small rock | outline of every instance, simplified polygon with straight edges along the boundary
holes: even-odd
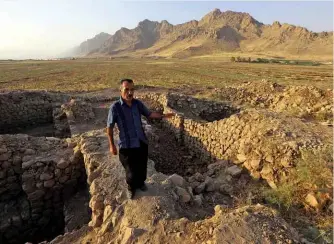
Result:
[[[200,195],[195,195],[193,200],[196,206],[201,206],[203,202],[203,198],[201,193]]]
[[[94,227],[94,228],[102,226],[101,225],[103,220],[101,215],[93,214],[91,218],[91,220],[88,224],[88,226]]]
[[[203,192],[205,188],[206,185],[205,182],[202,182],[199,186],[195,187],[194,192],[197,194],[199,194]]]
[[[176,174],[174,174],[169,177],[168,178],[173,184],[180,187],[184,186],[185,182],[184,178]]]
[[[316,244],[313,242],[309,242],[307,239],[303,238],[302,237],[301,242],[303,244]]]
[[[328,208],[332,213],[333,211],[333,202]]]
[[[192,199],[194,197],[192,187],[188,186],[187,189],[187,190],[191,197]]]
[[[238,154],[237,157],[238,161],[241,163],[245,162],[247,159],[247,157],[243,154]]]
[[[306,197],[305,199],[306,203],[315,208],[319,207],[319,204],[314,194],[315,193],[309,193]]]
[[[22,163],[22,169],[25,169],[23,170],[30,168],[34,163],[35,165],[35,161],[33,160],[32,160]]]
[[[52,188],[55,184],[55,180],[53,179],[51,179],[44,182],[44,187],[48,188]]]
[[[267,181],[269,186],[273,189],[277,189],[277,187],[274,181],[271,181],[269,180]]]
[[[125,227],[124,234],[122,239],[122,243],[126,244],[129,243],[134,243],[137,238],[144,232],[145,232],[145,230],[136,228]]]
[[[281,165],[286,168],[290,168],[291,167],[291,163],[290,160],[283,158],[280,162]]]
[[[21,157],[19,156],[14,156],[13,159],[13,164],[16,165],[20,164],[22,161]]]
[[[31,149],[26,149],[24,153],[24,155],[34,155],[35,154],[35,150]]]
[[[109,222],[104,223],[100,229],[99,232],[100,235],[104,235],[105,233],[109,232],[113,229],[113,225],[111,221],[107,221]]]
[[[181,202],[185,203],[190,201],[191,199],[191,197],[189,193],[183,188],[177,186],[176,188],[178,196],[180,197]]]
[[[274,162],[274,159],[272,155],[268,155],[265,159],[267,162],[272,163]]]
[[[5,154],[0,154],[0,161],[5,161],[9,159],[10,158],[10,154],[8,153],[3,153]]]
[[[256,171],[252,171],[250,174],[253,179],[256,180],[260,180],[261,178],[261,176],[260,172]]]
[[[192,188],[193,189],[194,189],[201,184],[201,183],[197,181],[194,181],[190,183],[190,185]]]
[[[60,169],[55,169],[54,173],[55,171],[55,175],[56,177],[60,177],[61,175],[62,174]]]
[[[104,223],[112,214],[113,213],[111,205],[107,205],[104,209],[103,220]]]
[[[68,181],[69,177],[68,175],[65,175],[59,178],[59,182],[63,184],[64,183],[67,181]]]
[[[103,210],[104,209],[104,205],[103,201],[104,199],[102,195],[94,195],[91,199],[89,203],[89,205],[93,211],[99,210]]]
[[[252,167],[249,160],[245,161],[243,165],[247,170],[251,171],[252,169]]]
[[[231,175],[227,175],[226,174],[225,179],[227,182],[231,182],[233,178]]]
[[[252,169],[256,170],[260,167],[261,159],[254,159],[250,161],[250,166],[251,164]]]
[[[38,182],[37,184],[36,182],[36,187],[40,189],[43,188],[44,185],[43,182]]]
[[[6,153],[8,151],[5,145],[3,145],[0,149],[0,154]]]
[[[70,162],[63,159],[62,159],[57,163],[57,167],[61,169],[64,169],[68,167],[69,163]]]
[[[22,162],[26,162],[31,160],[32,158],[33,160],[33,156],[29,155],[27,155],[22,158]]]
[[[42,196],[46,193],[42,190],[37,190],[29,194],[28,195],[28,199],[32,201],[35,201],[41,198],[42,198]]]
[[[242,170],[242,169],[237,166],[237,165],[233,165],[235,166],[232,166],[227,169],[227,173],[233,176],[234,177],[239,176],[241,174]]]
[[[215,215],[219,215],[223,213],[223,207],[221,205],[217,205],[214,207]]]
[[[205,173],[209,176],[213,176],[215,174],[215,170],[216,169],[212,168],[210,169]]]
[[[212,235],[214,231],[214,229],[215,228],[211,227],[209,229],[209,234]]]
[[[7,161],[3,161],[0,165],[2,168],[2,169],[6,169],[10,168],[11,164]]]
[[[204,182],[204,176],[200,173],[198,172],[194,174],[194,177],[196,181],[200,182]]]
[[[40,176],[40,180],[45,181],[49,180],[53,178],[53,174],[51,173],[42,173]]]
[[[207,176],[205,180],[205,187],[206,185],[205,189],[207,192],[211,192],[215,190],[215,185],[213,179],[211,177]]]
[[[263,179],[269,180],[273,180],[274,176],[273,178],[273,171],[272,167],[268,164],[265,164],[260,173]]]

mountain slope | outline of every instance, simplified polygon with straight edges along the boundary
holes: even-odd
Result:
[[[103,32],[101,32],[94,37],[85,41],[86,42],[81,43],[77,51],[80,53],[78,54],[84,54],[84,55],[97,50],[103,45],[103,43],[111,37],[111,35]]]
[[[265,25],[256,20],[247,13],[243,13],[230,11],[222,12],[218,9],[216,9],[206,15],[199,21],[194,20],[178,25],[173,25],[165,21],[159,22],[147,20],[141,21],[136,28],[132,29],[122,28],[111,35],[106,34],[93,44],[88,44],[89,40],[81,44],[83,53],[97,55],[163,56],[164,57],[185,57],[197,55],[214,54],[228,52],[241,52],[247,54],[255,54],[264,53],[279,56],[292,56],[307,57],[311,56],[317,58],[328,59],[332,59],[333,37],[333,32],[315,33],[307,30],[306,28],[275,22],[271,25]]]

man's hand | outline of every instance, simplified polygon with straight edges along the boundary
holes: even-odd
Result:
[[[175,113],[170,113],[162,114],[158,112],[152,112],[149,117],[149,118],[154,119],[158,119],[167,118],[167,119],[172,117],[175,116]]]
[[[167,118],[167,119],[172,117],[175,116],[175,113],[167,113],[163,115],[163,118]]]
[[[117,155],[117,149],[115,145],[114,144],[110,146],[110,151],[113,155]]]

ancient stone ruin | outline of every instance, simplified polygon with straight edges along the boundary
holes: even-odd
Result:
[[[109,107],[115,98],[98,96],[94,97],[72,96],[58,93],[36,92],[10,92],[0,94],[1,129],[0,133],[0,243],[72,243],[76,242],[85,243],[219,243],[241,240],[248,242],[292,243],[301,241],[302,237],[274,210],[261,204],[253,205],[251,199],[247,206],[238,209],[239,193],[248,191],[249,186],[265,183],[273,189],[289,178],[302,149],[318,151],[331,142],[330,133],[317,133],[313,127],[296,119],[290,124],[291,117],[280,117],[268,110],[248,109],[229,103],[218,103],[179,94],[167,93],[140,94],[139,98],[152,110],[177,113],[175,117],[169,120],[154,121],[143,119],[143,125],[150,142],[149,150],[148,193],[139,193],[135,200],[126,200],[124,171],[117,157],[110,156],[105,129],[105,125]],[[332,203],[329,197],[325,202],[315,199],[319,206],[325,207]]]

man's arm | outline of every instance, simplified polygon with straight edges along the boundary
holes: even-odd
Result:
[[[107,124],[107,135],[109,143],[110,148],[110,152],[114,155],[117,155],[117,149],[115,145],[114,140],[113,129],[115,124],[117,120],[117,114],[114,105],[110,108],[108,115]]]
[[[162,114],[158,112],[151,112],[151,115],[150,113],[149,118],[154,119],[170,118],[176,115],[174,113],[170,113]]]
[[[110,148],[110,152],[114,155],[117,155],[117,149],[114,142],[113,128],[109,127],[107,127],[107,135],[109,143]]]
[[[141,114],[148,118],[153,119],[172,118],[171,117],[175,116],[175,114],[173,113],[162,114],[158,112],[151,112],[142,102],[138,100],[139,104],[139,107]]]

